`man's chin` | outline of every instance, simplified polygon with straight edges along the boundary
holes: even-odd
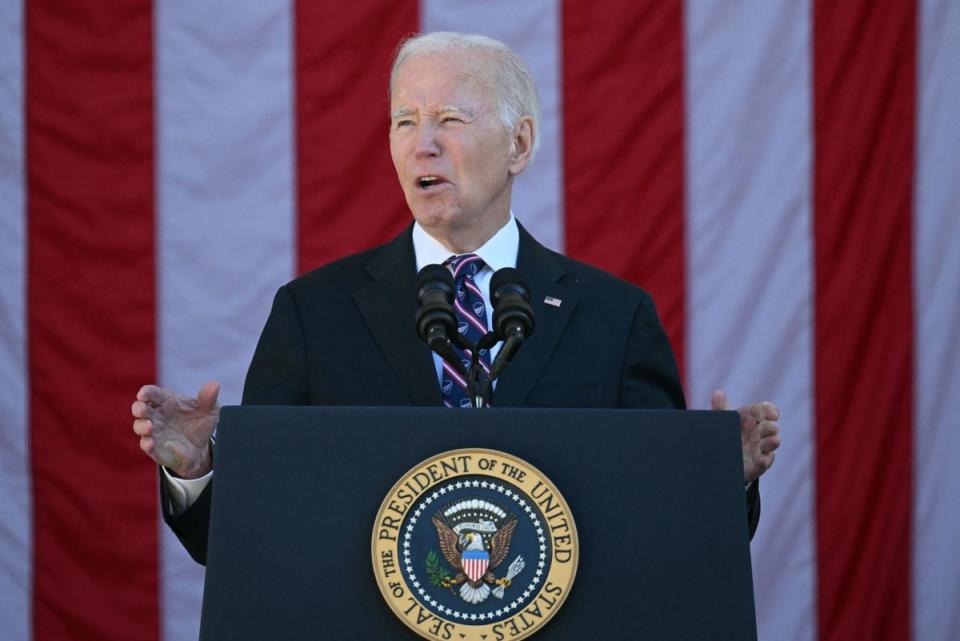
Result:
[[[413,210],[414,219],[427,231],[436,230],[455,230],[465,226],[462,214],[457,208],[445,207],[426,207]]]

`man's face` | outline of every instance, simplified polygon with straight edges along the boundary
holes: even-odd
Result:
[[[512,178],[526,166],[527,154],[518,163],[516,138],[500,123],[490,83],[481,65],[463,54],[455,53],[418,56],[404,62],[397,72],[391,98],[391,154],[407,203],[415,218],[428,232],[440,239],[454,237],[465,232],[490,230],[490,235],[508,220]]]

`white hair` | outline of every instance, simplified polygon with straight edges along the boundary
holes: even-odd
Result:
[[[413,36],[402,42],[397,51],[391,71],[389,88],[392,93],[399,67],[410,58],[422,55],[449,53],[453,51],[488,55],[492,69],[491,78],[501,122],[508,132],[513,130],[523,116],[533,119],[533,145],[531,160],[539,146],[540,105],[538,92],[529,69],[524,60],[502,42],[486,36],[453,32],[433,32]]]

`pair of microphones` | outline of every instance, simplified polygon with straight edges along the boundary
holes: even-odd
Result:
[[[453,277],[450,271],[442,265],[433,264],[425,267],[418,274],[416,295],[419,306],[415,318],[417,333],[431,349],[451,365],[468,382],[468,393],[473,407],[488,407],[492,391],[492,382],[498,378],[527,338],[532,335],[535,327],[533,311],[529,303],[529,292],[519,272],[513,268],[503,268],[495,272],[490,283],[490,297],[493,308],[492,329],[474,344],[458,331],[458,320],[453,304],[456,292]],[[488,350],[502,341],[502,345],[487,375],[480,364],[480,350]],[[466,366],[453,347],[471,351],[471,364]]]

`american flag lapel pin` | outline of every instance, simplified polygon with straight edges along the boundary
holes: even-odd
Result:
[[[543,303],[556,307],[560,307],[561,303],[561,299],[550,296],[546,296]]]

